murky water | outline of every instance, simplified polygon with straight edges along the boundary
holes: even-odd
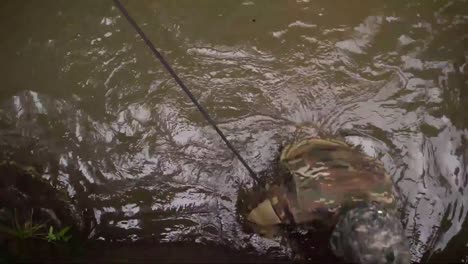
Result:
[[[468,104],[468,1],[201,1],[169,1],[128,1],[123,3],[217,122],[236,147],[257,172],[267,169],[277,154],[278,147],[300,123],[310,122],[330,132],[348,131],[347,141],[363,146],[366,152],[382,159],[401,193],[406,209],[405,221],[407,236],[411,239],[413,260],[439,259],[468,262],[468,225],[466,219],[468,208],[468,116],[465,109]],[[273,256],[289,256],[292,252],[279,240],[267,240],[244,232],[236,219],[235,205],[239,181],[250,181],[246,171],[157,61],[110,1],[1,1],[0,6],[1,53],[0,124],[2,158],[11,157],[25,163],[35,162],[44,165],[44,175],[56,188],[65,190],[80,206],[93,211],[95,228],[89,238],[107,241],[152,239],[167,242],[213,243],[235,249]]]

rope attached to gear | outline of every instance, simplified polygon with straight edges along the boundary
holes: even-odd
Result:
[[[247,170],[254,181],[258,184],[260,184],[260,180],[257,175],[228,140],[207,112],[190,91],[162,55],[155,47],[153,43],[150,41],[146,35],[131,16],[126,9],[119,0],[114,0],[114,3],[137,32],[152,52],[158,59],[165,68],[191,100],[206,119],[219,135],[227,146],[235,155]]]

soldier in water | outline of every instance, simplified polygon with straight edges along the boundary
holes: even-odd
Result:
[[[241,202],[245,204],[243,215],[253,229],[262,235],[269,237],[274,236],[280,227],[299,227],[314,230],[318,228],[330,229],[331,233],[329,240],[331,249],[336,256],[347,262],[362,263],[410,263],[409,247],[398,212],[392,189],[392,183],[381,162],[366,155],[356,148],[341,140],[324,137],[300,136],[282,149],[274,179],[260,189],[247,191]]]

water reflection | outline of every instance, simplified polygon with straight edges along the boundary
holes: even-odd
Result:
[[[391,3],[367,1],[358,5],[338,6],[328,1],[269,2],[265,1],[225,2],[211,1],[203,4],[191,2],[126,2],[130,11],[171,62],[230,139],[257,172],[268,169],[281,143],[287,140],[298,124],[311,123],[326,132],[346,134],[349,141],[363,146],[368,154],[380,157],[393,177],[404,208],[407,236],[411,238],[414,261],[436,252],[465,247],[467,238],[460,238],[467,213],[467,117],[462,108],[467,102],[466,34],[464,30],[468,24],[467,1]],[[245,233],[237,222],[235,204],[239,182],[250,182],[246,172],[177,86],[153,59],[144,45],[114,7],[107,2],[30,2],[20,5],[8,0],[3,5],[1,19],[6,38],[0,42],[0,49],[7,63],[3,63],[4,88],[0,89],[1,100],[0,117],[2,158],[9,157],[27,163],[33,160],[45,165],[44,177],[94,213],[92,238],[109,241],[151,239],[169,242],[181,241],[214,242],[235,248],[278,256],[292,254],[282,239],[268,240]],[[15,33],[7,31],[7,25],[16,27]],[[467,257],[458,253],[456,261]],[[24,23],[25,18],[40,22]]]

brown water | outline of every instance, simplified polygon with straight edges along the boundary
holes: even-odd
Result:
[[[468,210],[468,115],[465,108],[468,104],[468,1],[298,1],[169,1],[128,1],[123,3],[213,117],[247,161],[258,172],[267,169],[277,153],[277,149],[298,123],[311,122],[330,132],[349,131],[348,141],[363,146],[367,153],[381,158],[403,196],[406,211],[405,222],[407,234],[412,244],[413,259],[468,261],[468,225],[465,220]],[[1,1],[0,6],[0,43],[1,69],[0,108],[1,158],[13,157],[24,162],[40,162],[45,170],[43,177],[59,189],[65,190],[80,206],[93,211],[95,227],[89,238],[102,241],[137,241],[151,239],[165,243],[180,242],[202,245],[209,244],[280,258],[292,253],[281,240],[268,240],[244,232],[236,219],[235,205],[238,181],[250,181],[246,171],[157,61],[110,1],[45,1]]]

